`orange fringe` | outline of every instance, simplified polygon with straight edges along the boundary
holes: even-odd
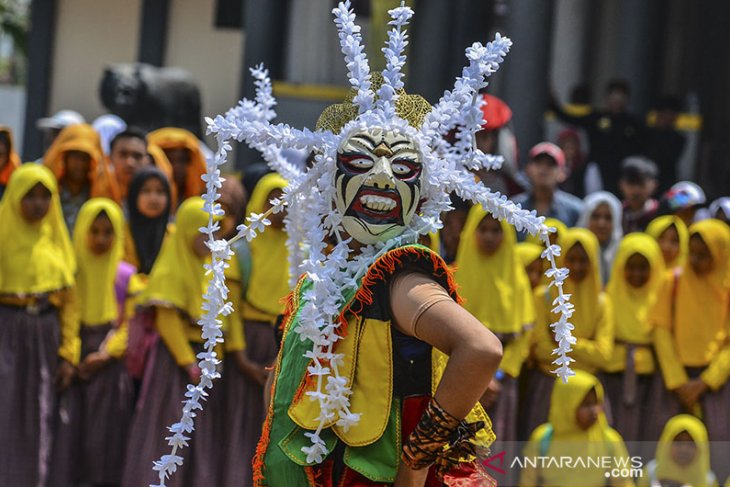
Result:
[[[304,468],[307,479],[311,487],[324,487],[325,485],[323,477],[323,472],[321,468],[316,468],[319,466],[310,466]]]
[[[430,250],[412,246],[406,246],[389,251],[378,259],[372,264],[363,278],[360,288],[348,305],[343,308],[340,317],[340,322],[346,322],[345,316],[350,313],[358,318],[365,307],[373,304],[373,287],[385,280],[394,273],[398,266],[402,265],[404,257],[410,255],[430,258],[435,277],[440,278],[446,278],[449,293],[456,302],[462,304],[462,299],[457,292],[458,286],[449,267],[439,255]]]
[[[298,305],[298,301],[297,294],[303,282],[301,277],[297,285],[293,291],[292,291],[280,300],[280,303],[284,305],[284,310],[283,312],[284,318],[281,323],[280,328],[283,331],[288,323],[296,312]]]

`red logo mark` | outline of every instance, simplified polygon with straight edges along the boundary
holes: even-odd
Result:
[[[507,473],[503,468],[499,468],[504,465],[504,461],[506,453],[506,451],[502,451],[482,461],[482,465],[486,468],[491,469],[503,475]],[[495,460],[499,460],[499,466],[494,465],[491,463]]]

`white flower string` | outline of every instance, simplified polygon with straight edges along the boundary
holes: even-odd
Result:
[[[374,99],[374,94],[371,89],[371,82],[370,69],[362,43],[361,28],[355,24],[355,13],[350,8],[350,0],[346,2],[340,2],[336,8],[332,11],[335,16],[335,23],[338,29],[338,34],[344,58],[348,71],[348,79],[352,87],[357,88],[357,93],[353,102],[359,107],[361,114],[371,110]]]
[[[159,473],[159,484],[151,487],[163,487],[166,481],[183,463],[183,458],[178,451],[187,446],[194,428],[194,420],[198,411],[202,411],[203,407],[202,401],[206,400],[208,396],[206,389],[211,389],[214,380],[220,377],[217,367],[220,363],[214,350],[215,346],[223,341],[219,315],[228,315],[234,310],[228,299],[228,289],[225,283],[224,272],[232,252],[225,241],[215,239],[215,233],[220,227],[216,220],[225,214],[217,201],[223,180],[220,176],[219,167],[225,162],[227,152],[231,149],[229,145],[223,143],[220,147],[213,160],[207,162],[207,172],[202,178],[206,184],[206,193],[202,196],[205,202],[204,209],[209,213],[208,224],[199,230],[209,236],[206,244],[212,253],[211,263],[205,264],[206,274],[210,277],[201,307],[203,314],[198,323],[202,329],[202,336],[205,340],[204,351],[197,355],[201,375],[198,384],[188,384],[180,420],[167,428],[172,434],[166,438],[171,449],[170,453],[162,456],[159,460],[154,462],[153,469]]]
[[[403,75],[401,71],[406,61],[404,51],[408,43],[406,32],[402,29],[413,15],[413,10],[402,1],[400,7],[388,11],[392,19],[388,24],[395,27],[389,30],[387,44],[382,50],[387,65],[382,73],[384,82],[377,92],[378,98],[376,105],[383,113],[386,118],[391,118],[395,116],[395,103],[398,97],[397,91],[403,88],[404,84],[402,80]]]
[[[287,207],[285,221],[293,285],[297,276],[305,276],[313,285],[302,297],[295,333],[312,347],[304,354],[310,361],[307,372],[315,387],[305,393],[320,406],[317,429],[305,433],[311,444],[302,448],[308,463],[321,463],[329,453],[320,433],[333,422],[346,429],[359,421],[359,412],[351,410],[349,380],[339,374],[344,356],[336,351],[341,311],[372,263],[388,251],[408,243],[415,243],[419,237],[442,227],[439,215],[452,209],[449,196],[452,192],[479,205],[496,217],[540,237],[547,247],[541,256],[551,264],[546,273],[558,291],[553,310],[560,317],[552,325],[558,346],[554,351],[557,375],[565,382],[572,373],[569,354],[575,341],[569,320],[574,310],[568,295],[562,292],[567,270],[556,266],[561,247],[550,244],[549,235],[555,230],[544,225],[544,218],[524,209],[477,181],[471,170],[499,168],[501,157],[482,153],[474,147],[474,134],[484,125],[478,91],[486,85],[486,78],[495,73],[511,45],[510,39],[498,35],[486,45],[477,42],[465,50],[468,63],[450,91],[446,92],[417,129],[411,126],[394,111],[398,92],[403,86],[401,70],[405,63],[406,26],[414,11],[403,5],[389,11],[391,28],[383,52],[387,60],[383,83],[376,96],[371,87],[371,73],[349,0],[333,9],[350,84],[356,91],[353,101],[360,114],[337,133],[326,130],[295,129],[285,124],[273,124],[275,104],[267,71],[261,65],[251,70],[256,88],[255,100],[243,100],[224,115],[206,119],[209,134],[215,135],[218,146],[214,159],[208,162],[206,208],[212,215],[204,231],[209,235],[208,245],[213,255],[207,269],[211,276],[200,322],[206,339],[206,351],[199,355],[203,375],[199,385],[189,387],[181,421],[170,427],[173,435],[167,439],[173,451],[154,464],[160,475],[160,487],[182,462],[177,450],[187,445],[195,415],[217,375],[214,345],[222,340],[217,314],[230,312],[224,273],[234,239],[253,239],[270,223],[266,217]],[[350,239],[343,239],[342,216],[334,206],[337,146],[352,133],[374,127],[396,132],[413,139],[423,158],[422,208],[402,234],[385,242],[364,246],[356,255],[349,247]],[[272,208],[266,214],[250,215],[230,242],[214,240],[214,217],[223,214],[217,199],[221,182],[219,168],[226,161],[232,138],[261,151],[268,164],[289,182],[280,198],[272,201]],[[281,158],[282,149],[300,149],[314,154],[313,163],[306,172]],[[456,142],[451,146],[445,139],[445,135],[456,128]],[[326,242],[334,242],[329,252]]]

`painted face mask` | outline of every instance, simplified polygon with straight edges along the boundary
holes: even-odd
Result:
[[[373,128],[355,132],[341,142],[337,152],[337,169],[335,175],[336,207],[343,216],[343,228],[357,241],[364,244],[372,244],[390,239],[402,233],[417,211],[421,195],[422,159],[415,142],[409,137],[400,133],[379,128]]]

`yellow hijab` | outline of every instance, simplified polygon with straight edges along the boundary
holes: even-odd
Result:
[[[638,233],[631,233],[622,239],[614,261],[611,276],[606,290],[614,306],[615,320],[615,339],[632,343],[647,344],[652,342],[652,327],[650,319],[650,313],[656,301],[661,286],[665,268],[661,251],[655,240],[646,234]],[[640,254],[648,260],[651,269],[649,281],[642,287],[638,289],[631,286],[625,279],[625,266],[628,259],[635,254]]]
[[[476,229],[487,213],[479,204],[470,210],[461,235],[455,263],[457,268],[455,278],[460,287],[460,294],[465,300],[464,307],[494,333],[520,333],[525,326],[534,322],[535,316],[532,293],[526,272],[515,250],[516,236],[514,228],[506,222],[500,221],[504,237],[501,244],[494,254],[486,256],[479,251],[476,240]]]
[[[279,229],[269,226],[250,243],[252,267],[246,294],[246,301],[255,308],[270,315],[275,316],[283,312],[283,306],[280,301],[289,293],[289,276],[288,251],[286,246],[287,234],[283,229]],[[273,190],[285,188],[289,183],[277,173],[269,173],[261,178],[255,187],[246,210],[247,215],[251,213],[264,213],[269,195]]]
[[[148,143],[152,148],[150,152],[154,156],[156,151],[155,146],[163,150],[180,148],[187,149],[190,153],[190,163],[187,167],[186,180],[184,194],[178,194],[177,198],[183,199],[201,195],[205,190],[205,184],[200,177],[206,172],[206,165],[205,158],[200,148],[200,143],[193,133],[181,128],[165,127],[149,133],[147,137]],[[165,159],[155,157],[155,161],[158,166],[164,172],[172,170],[171,166],[167,167],[164,163]]]
[[[605,438],[604,430],[608,428],[608,423],[603,412],[598,415],[598,421],[587,430],[583,430],[577,423],[576,414],[579,407],[589,392],[595,388],[598,403],[604,404],[604,392],[601,383],[593,374],[580,370],[576,370],[576,375],[572,377],[565,383],[559,379],[555,380],[551,398],[548,420],[552,427],[556,439],[575,441],[599,441]]]
[[[208,215],[204,210],[204,200],[199,197],[193,197],[184,201],[179,208],[177,214],[175,231],[164,241],[162,249],[150,273],[148,285],[142,296],[142,304],[152,305],[173,306],[187,313],[191,318],[196,319],[201,315],[202,297],[206,284],[204,265],[208,259],[199,257],[193,250],[193,242],[199,234],[199,229],[208,224]]]
[[[602,289],[600,267],[600,247],[597,239],[591,231],[583,228],[568,228],[561,237],[562,254],[557,263],[563,268],[566,264],[566,257],[569,251],[576,245],[580,243],[588,255],[590,263],[590,268],[585,278],[579,284],[569,277],[564,284],[564,292],[572,295],[570,301],[574,304],[575,309],[570,321],[575,327],[574,335],[580,338],[594,337],[599,311],[599,301]],[[552,293],[557,292],[553,288]]]
[[[56,180],[51,171],[40,165],[29,163],[20,166],[11,176],[0,206],[0,294],[13,294],[17,295],[45,293],[72,286],[74,282],[75,258],[63,217]],[[22,216],[20,207],[22,199],[38,182],[51,192],[51,202],[49,210],[45,217],[38,223],[28,223]]]
[[[679,244],[680,250],[678,256],[671,262],[665,262],[665,267],[669,269],[682,266],[685,262],[688,254],[688,241],[689,237],[687,228],[683,221],[678,217],[673,215],[666,215],[653,219],[646,228],[646,233],[658,241],[661,235],[672,225],[676,228],[679,238]]]
[[[684,264],[674,292],[670,292],[674,286],[674,276],[669,276],[670,281],[658,299],[653,317],[656,323],[672,328],[677,349],[681,362],[686,366],[704,366],[711,360],[716,350],[716,341],[723,331],[728,317],[728,301],[730,290],[728,279],[730,268],[730,228],[720,220],[708,219],[693,224],[690,228],[690,235],[699,234],[708,247],[713,257],[714,266],[709,275],[698,276],[688,262]]]
[[[543,252],[544,247],[534,243],[525,242],[521,242],[516,245],[516,252],[519,259],[523,266],[526,267],[531,264],[536,260],[541,258],[542,250]]]
[[[104,324],[117,320],[118,308],[114,285],[118,267],[123,255],[124,221],[121,209],[114,201],[104,198],[94,198],[87,201],[80,209],[74,229],[73,244],[78,264],[77,279],[77,294],[80,306],[80,319],[83,324],[90,325]],[[102,255],[96,255],[89,250],[88,237],[92,225],[95,220],[102,212],[106,214],[113,226],[115,237],[111,250]]]
[[[712,270],[707,278],[717,293],[726,294],[730,291],[730,227],[722,221],[712,218],[692,224],[689,229],[690,239],[696,234],[700,235],[708,247],[713,257],[714,264]],[[691,270],[691,266],[687,265],[684,267]]]
[[[710,458],[708,434],[704,424],[694,416],[686,414],[680,414],[670,419],[666,424],[659,440],[656,451],[656,480],[669,480],[697,487],[710,487],[708,481],[708,475],[710,471]],[[685,467],[679,466],[671,458],[671,446],[676,436],[685,431],[691,436],[697,448],[697,453],[692,463]]]
[[[569,228],[561,221],[555,218],[549,217],[543,222],[549,227],[554,227],[556,230],[555,234],[557,237],[559,243],[561,238]],[[535,235],[528,234],[526,238],[525,237],[525,242],[536,244],[542,247],[544,247],[543,243],[539,236]]]
[[[598,486],[607,485],[605,474],[606,470],[590,464],[587,459],[593,459],[602,457],[627,458],[628,454],[619,435],[609,427],[604,413],[600,412],[595,423],[585,431],[577,424],[577,410],[591,390],[595,390],[598,402],[604,405],[604,390],[596,377],[584,371],[576,370],[576,375],[570,378],[566,384],[556,379],[551,396],[549,423],[538,428],[531,439],[531,448],[539,447],[540,452],[533,452],[538,455],[558,459],[562,457],[569,457],[575,461],[582,458],[583,464],[578,463],[574,468],[562,468],[558,465],[549,465],[540,469],[541,485],[575,485],[576,479],[580,479],[582,485],[591,485]],[[546,442],[547,427],[552,427],[552,437]],[[543,451],[543,445],[547,445],[547,450]],[[630,481],[622,484],[633,485]]]

